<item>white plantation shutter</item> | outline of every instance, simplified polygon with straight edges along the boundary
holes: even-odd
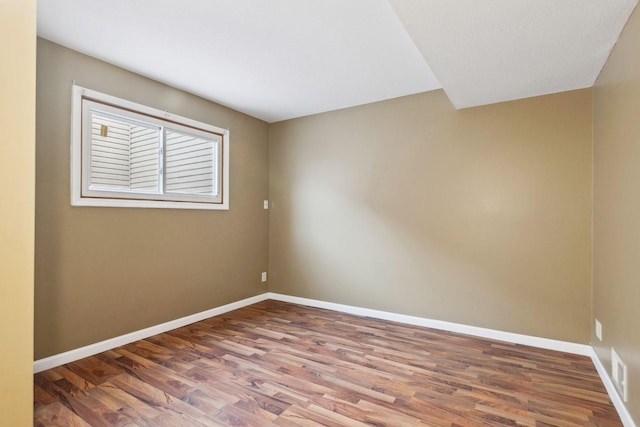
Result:
[[[82,165],[72,165],[72,179],[81,176],[81,181],[72,185],[72,204],[100,206],[127,206],[126,200],[142,200],[157,202],[187,202],[189,208],[198,208],[197,203],[222,206],[218,207],[202,207],[206,209],[228,209],[228,199],[224,199],[223,189],[228,191],[228,153],[224,150],[228,142],[228,132],[217,128],[141,106],[141,113],[130,108],[131,103],[120,100],[128,108],[118,108],[113,102],[103,103],[98,100],[79,97],[74,103],[74,113],[79,102],[82,116],[77,122],[81,124],[81,139],[74,134],[72,155],[81,159]],[[151,202],[132,206],[156,207]],[[182,206],[170,203],[157,207],[177,207]],[[100,200],[119,200],[115,204]],[[74,185],[80,189],[78,198]],[[159,115],[149,115],[150,110]],[[91,202],[82,202],[85,198]]]
[[[91,164],[90,187],[95,188],[129,189],[130,175],[130,125],[104,115],[93,113],[91,123]]]
[[[166,191],[170,193],[205,194],[213,196],[217,195],[217,178],[214,167],[217,157],[218,145],[217,141],[200,138],[170,130],[166,130],[165,187]]]
[[[160,189],[160,180],[159,176],[160,168],[161,127],[135,122],[97,110],[91,110],[91,136],[90,189],[109,189],[122,191],[133,190],[143,191],[151,193],[158,193]]]
[[[130,189],[139,190],[155,193],[160,192],[160,181],[158,171],[161,166],[160,161],[161,138],[160,129],[147,127],[138,125],[131,126],[131,148],[130,163],[131,167],[130,172]]]

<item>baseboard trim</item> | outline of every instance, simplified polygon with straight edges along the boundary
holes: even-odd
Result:
[[[432,328],[447,331],[461,333],[475,336],[531,346],[587,356],[591,356],[591,346],[584,344],[580,344],[520,334],[461,324],[377,310],[298,297],[275,293],[267,293],[270,299],[338,311],[346,313],[371,317],[379,319]]]
[[[139,340],[143,339],[203,320],[256,303],[263,301],[268,299],[268,293],[264,293],[259,295],[197,313],[167,322],[89,345],[45,358],[34,361],[34,373],[36,373],[103,352]]]
[[[591,353],[590,355],[593,362],[614,405],[623,423],[624,427],[637,427],[623,401],[616,389],[611,378],[602,363],[593,347],[590,347]]]

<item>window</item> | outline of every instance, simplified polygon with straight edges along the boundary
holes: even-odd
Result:
[[[229,131],[223,129],[73,85],[73,97],[71,180],[71,204],[76,206],[147,207],[156,208],[229,209]]]

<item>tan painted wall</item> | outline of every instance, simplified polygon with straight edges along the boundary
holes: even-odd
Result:
[[[595,85],[594,92],[594,227],[593,292],[594,314],[601,322],[603,327],[603,342],[593,336],[592,341],[603,364],[610,371],[610,347],[614,347],[628,367],[630,392],[628,408],[636,423],[640,423],[640,185],[640,11],[636,9],[630,18],[620,38]]]
[[[2,0],[0,4],[0,51],[2,62],[0,69],[0,127],[2,134],[0,145],[0,182],[4,182],[0,207],[0,422],[0,426],[33,426],[32,410],[33,370],[33,288],[35,173],[35,109],[36,31],[35,0],[19,1]]]
[[[35,354],[37,359],[174,319],[262,293],[267,289],[260,281],[260,272],[266,270],[268,262],[268,212],[263,209],[263,199],[268,198],[268,127],[266,123],[46,41],[38,39],[37,108],[36,243]],[[70,107],[72,80],[85,87],[229,129],[231,133],[230,211],[74,207],[70,207],[69,180]]]
[[[591,228],[591,98],[590,89],[459,111],[455,111],[441,90],[278,123],[270,128],[270,291],[587,344],[590,338]]]

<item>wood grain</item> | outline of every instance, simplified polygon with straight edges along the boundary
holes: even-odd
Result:
[[[619,418],[589,357],[535,348],[274,301],[266,301],[36,374],[34,378],[34,425],[39,426],[425,426],[453,427],[474,426],[622,426]]]

